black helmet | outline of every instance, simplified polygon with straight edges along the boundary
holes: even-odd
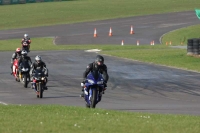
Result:
[[[99,65],[103,65],[104,63],[104,59],[101,55],[97,55],[95,61],[95,63]],[[98,64],[99,61],[100,64]]]

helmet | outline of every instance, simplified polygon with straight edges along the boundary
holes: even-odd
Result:
[[[95,63],[99,65],[103,65],[104,63],[104,59],[101,55],[97,55],[95,61]]]
[[[20,48],[16,48],[16,52],[19,53],[21,53],[21,49]]]
[[[24,57],[27,56],[27,51],[26,50],[22,50],[21,54],[23,58]]]
[[[24,34],[24,38],[27,39],[28,39],[29,35],[28,37],[28,34]]]
[[[38,55],[35,57],[35,61],[39,63],[40,63],[42,59],[40,58],[42,57]]]

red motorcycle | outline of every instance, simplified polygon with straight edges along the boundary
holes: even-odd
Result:
[[[16,59],[14,59],[13,64],[13,68],[12,66],[13,72],[13,76],[14,76],[16,81],[20,82],[20,80],[18,76],[18,60]]]

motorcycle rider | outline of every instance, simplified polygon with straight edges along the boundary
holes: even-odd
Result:
[[[104,59],[103,56],[99,55],[97,55],[95,61],[89,64],[88,65],[84,73],[83,74],[83,82],[81,83],[82,85],[85,84],[86,78],[88,74],[92,71],[98,71],[102,74],[104,81],[104,86],[103,91],[106,90],[107,84],[107,82],[109,78],[107,71],[107,67],[104,63]],[[82,94],[79,96],[84,97],[84,88],[82,88]]]
[[[16,51],[12,54],[11,63],[11,76],[13,73],[13,61],[16,59],[20,58],[21,54],[21,49],[20,48],[16,48]]]
[[[19,71],[20,72],[21,71],[20,67],[21,69],[21,64],[24,63],[24,64],[28,64],[29,71],[30,71],[30,67],[32,63],[31,58],[27,55],[27,51],[23,50],[22,49],[21,56],[18,61]]]
[[[28,45],[28,51],[30,48],[31,40],[28,34],[24,34],[24,39],[23,37],[21,41],[22,47],[23,49],[23,43],[27,43]]]
[[[31,77],[32,75],[32,81],[34,78],[35,70],[38,69],[39,69],[43,70],[46,77],[45,86],[44,84],[44,89],[47,90],[48,89],[46,85],[48,80],[47,81],[48,73],[48,68],[47,70],[45,62],[42,61],[41,56],[37,55],[35,58],[35,62],[33,62],[32,67],[30,73]]]

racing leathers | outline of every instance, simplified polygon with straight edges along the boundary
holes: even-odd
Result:
[[[18,60],[19,73],[20,72],[21,72],[22,65],[25,65],[27,68],[28,66],[28,68],[30,72],[30,67],[32,63],[31,58],[28,56],[21,56]]]
[[[99,71],[101,73],[104,80],[104,88],[102,88],[104,92],[105,89],[106,91],[107,83],[107,82],[109,78],[107,71],[107,66],[105,64],[99,65],[98,65],[94,62],[89,64],[88,65],[84,73],[83,74],[83,82],[81,83],[85,84],[86,78],[89,73],[93,71]],[[83,97],[83,93],[82,92],[81,97]],[[84,88],[82,88],[82,91],[84,91]]]
[[[98,65],[94,62],[89,64],[88,65],[84,73],[83,74],[83,83],[85,81],[87,76],[89,73],[89,72],[94,71],[98,71],[102,74],[104,81],[105,85],[106,84],[109,78],[107,71],[107,66],[104,64],[103,64],[100,66]]]
[[[44,89],[48,90],[46,89],[48,89],[46,86],[48,79],[47,80],[48,74],[48,69],[46,68],[46,64],[42,61],[39,63],[35,61],[32,65],[31,69],[30,74],[32,77],[31,79],[33,80],[34,78],[35,70],[39,69],[43,71],[44,71],[44,73],[46,77],[45,86],[44,84]]]
[[[13,71],[13,62],[15,59],[19,59],[21,56],[21,52],[15,52],[12,54],[11,63],[11,75]]]
[[[28,52],[30,49],[31,39],[29,38],[25,39],[27,38],[22,38],[21,42],[22,48],[23,50],[23,44],[25,41],[28,45]]]

